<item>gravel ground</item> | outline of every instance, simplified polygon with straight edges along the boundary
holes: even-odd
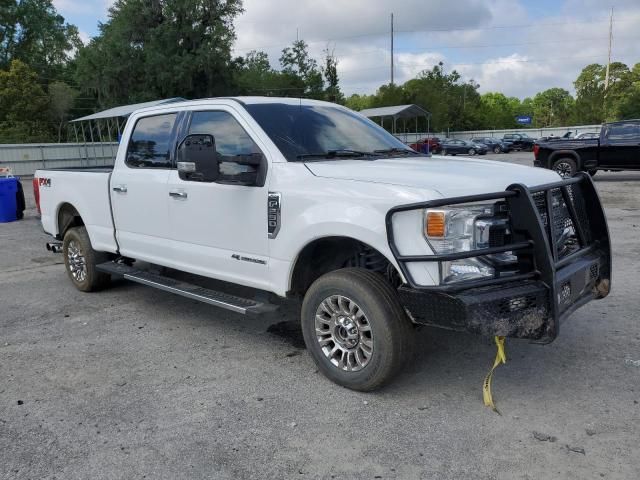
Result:
[[[638,285],[640,173],[599,173],[595,178],[608,214],[614,249],[613,294],[578,311],[562,327],[560,337],[547,347],[507,339],[508,363],[495,371],[494,390],[501,416],[482,406],[481,383],[496,354],[491,339],[426,328],[416,332],[419,349],[415,362],[385,390],[364,395],[338,387],[320,375],[301,344],[296,305],[285,305],[279,313],[250,319],[141,286],[118,281],[102,293],[86,294],[76,291],[66,277],[61,256],[48,254],[31,197],[24,221],[0,225],[0,478],[5,479],[343,478],[534,479],[640,479],[640,342]],[[530,165],[530,152],[486,157]]]

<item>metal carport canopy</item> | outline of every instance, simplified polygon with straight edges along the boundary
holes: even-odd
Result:
[[[366,109],[360,111],[359,113],[369,118],[378,117],[410,118],[425,116],[430,116],[430,112],[415,104],[408,104],[410,105],[405,105],[382,107]]]
[[[141,103],[121,106],[116,107],[99,112],[83,117],[72,120],[72,122],[88,121],[111,118],[123,117],[127,117],[137,110],[143,108],[186,100],[184,98],[176,97],[174,98],[164,99]]]

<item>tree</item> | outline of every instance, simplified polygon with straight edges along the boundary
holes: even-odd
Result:
[[[326,100],[336,103],[343,104],[345,100],[339,86],[339,79],[337,69],[338,61],[334,55],[333,51],[329,52],[328,48],[324,51],[325,57],[325,64],[323,69],[323,73],[327,86],[325,90],[325,96]]]
[[[317,61],[310,56],[308,52],[308,46],[304,40],[298,40],[293,43],[292,47],[288,47],[282,50],[282,54],[280,58],[280,62],[282,69],[282,73],[285,77],[289,77],[291,83],[300,83],[302,90],[298,95],[302,96],[319,99],[323,98],[324,93],[322,73],[318,67]]]
[[[504,94],[496,92],[489,92],[480,96],[481,114],[482,127],[496,129],[505,129],[518,127],[514,117],[520,114],[520,100],[514,97],[506,97]]]
[[[178,96],[189,97],[208,97],[233,93],[234,65],[231,58],[231,47],[235,38],[233,19],[242,12],[242,0],[118,0],[110,9],[108,21],[100,26],[100,34],[78,52],[77,65],[77,81],[96,96],[99,106],[104,107],[126,103]]]
[[[45,141],[50,139],[47,124],[42,120],[46,111],[48,97],[38,82],[37,74],[24,63],[18,60],[12,60],[8,70],[0,70],[0,143],[18,143],[32,141]]]
[[[63,82],[54,82],[49,85],[49,110],[51,117],[57,126],[57,136],[58,142],[61,142],[62,132],[62,128],[67,120],[68,118],[69,112],[73,106],[75,100],[78,96],[79,92]]]
[[[574,100],[567,90],[559,88],[551,88],[535,95],[532,102],[533,106],[533,119],[535,127],[549,127],[570,125],[573,119],[573,114]]]
[[[45,81],[62,76],[64,68],[75,51],[82,45],[76,27],[65,22],[64,18],[58,14],[51,0],[3,0],[0,6],[0,68],[7,68],[11,60],[19,60],[29,65]]]

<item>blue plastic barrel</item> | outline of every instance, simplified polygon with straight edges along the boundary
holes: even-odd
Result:
[[[0,223],[5,223],[15,221],[17,220],[17,207],[16,196],[18,188],[17,184],[18,180],[17,178],[10,177],[8,178],[0,178]]]

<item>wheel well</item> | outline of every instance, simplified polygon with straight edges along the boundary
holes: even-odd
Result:
[[[399,274],[393,265],[388,261],[386,257],[377,250],[364,243],[349,237],[325,237],[314,241],[306,245],[298,256],[292,274],[289,295],[303,295],[313,282],[321,276],[331,271],[348,267],[358,267],[377,272],[383,274],[395,287],[401,283]]]
[[[70,203],[64,203],[60,208],[58,212],[58,234],[57,236],[60,240],[64,238],[64,235],[68,229],[74,227],[79,226],[83,226],[84,222],[79,214],[75,208]]]
[[[565,158],[571,159],[575,161],[578,169],[580,169],[582,166],[581,160],[577,153],[572,151],[560,151],[556,152],[550,157],[549,162],[550,169],[556,161]]]

